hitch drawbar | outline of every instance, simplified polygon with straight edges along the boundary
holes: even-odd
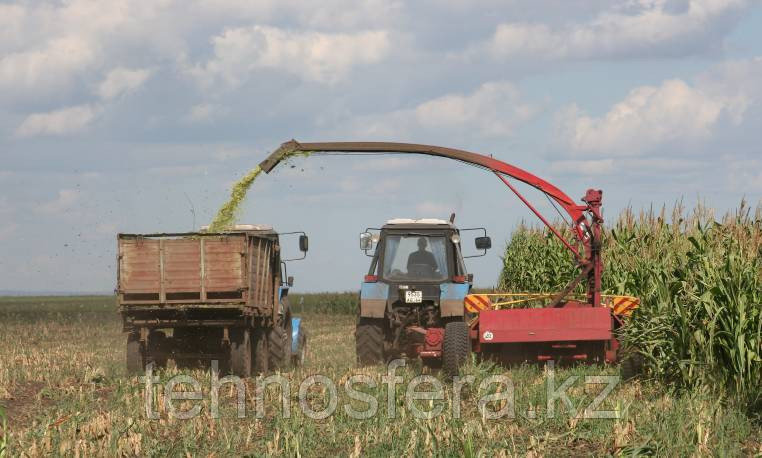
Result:
[[[434,359],[441,358],[445,332],[445,328],[424,328],[417,326],[412,326],[405,329],[409,335],[412,334],[416,337],[418,337],[419,343],[414,344],[414,351],[422,358],[432,358]]]

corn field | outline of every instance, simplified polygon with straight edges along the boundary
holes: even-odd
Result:
[[[653,210],[636,214],[627,209],[614,221],[608,221],[603,242],[604,263],[603,288],[606,293],[635,295],[641,299],[641,305],[624,328],[622,337],[626,345],[643,353],[650,376],[680,388],[702,385],[725,392],[750,412],[759,412],[762,402],[762,206],[753,211],[743,201],[736,211],[716,220],[711,211],[701,206],[688,212],[678,203],[669,216],[664,208],[658,213]],[[510,291],[555,291],[564,287],[575,275],[568,251],[548,231],[521,225],[513,234],[506,248],[499,288]],[[559,224],[559,228],[569,237],[570,231]]]

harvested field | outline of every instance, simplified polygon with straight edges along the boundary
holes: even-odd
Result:
[[[359,369],[354,366],[353,313],[329,313],[330,301],[338,301],[339,308],[355,294],[305,295],[300,306],[310,337],[306,366],[282,374],[290,383],[291,416],[285,419],[275,385],[267,390],[262,418],[256,418],[255,386],[260,378],[246,380],[245,418],[237,418],[235,391],[229,384],[220,389],[220,416],[213,419],[210,402],[210,374],[202,369],[182,371],[200,380],[204,398],[199,401],[173,401],[182,408],[202,406],[197,417],[186,420],[169,417],[166,397],[155,395],[159,419],[147,419],[144,401],[145,383],[125,375],[124,337],[113,297],[6,298],[0,300],[0,402],[9,420],[0,438],[6,437],[9,456],[72,455],[257,455],[350,456],[422,455],[453,456],[501,455],[562,456],[616,454],[699,455],[713,454],[742,456],[762,453],[762,429],[745,415],[700,388],[672,392],[656,382],[646,380],[620,383],[598,409],[614,411],[619,418],[607,419],[576,418],[562,400],[554,402],[555,416],[548,418],[548,373],[537,367],[505,369],[474,361],[465,372],[475,377],[471,388],[462,389],[460,418],[455,418],[451,406],[453,386],[438,373],[411,361],[396,372],[407,381],[420,374],[433,374],[444,386],[443,400],[413,401],[422,412],[440,408],[444,411],[430,420],[417,418],[405,402],[405,384],[396,385],[395,418],[388,418],[387,390],[380,377],[387,369],[379,367]],[[325,419],[311,419],[298,401],[299,385],[307,376],[323,374],[337,385],[337,409]],[[488,419],[478,406],[480,382],[492,375],[508,375],[514,386],[515,418]],[[566,391],[574,409],[581,413],[606,385],[584,383],[584,375],[616,375],[616,367],[580,367],[556,370],[553,376],[556,389],[571,376],[579,376]],[[350,405],[360,410],[367,403],[349,398],[343,384],[352,374],[366,374],[378,386],[356,385],[378,401],[378,414],[368,419],[353,419],[345,409]],[[330,397],[322,385],[307,388],[306,407],[319,411]],[[157,373],[162,384],[181,372],[171,367]],[[307,311],[307,304],[315,304],[317,311]],[[488,403],[486,414],[498,407]],[[416,390],[425,390],[430,380]]]

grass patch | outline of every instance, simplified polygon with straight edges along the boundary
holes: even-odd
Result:
[[[509,455],[555,456],[651,454],[674,456],[713,454],[735,456],[751,455],[762,452],[762,430],[738,410],[719,401],[711,392],[694,389],[675,392],[652,380],[620,384],[600,408],[619,411],[618,419],[572,419],[561,401],[556,403],[557,417],[547,418],[547,373],[537,365],[508,369],[475,360],[465,368],[476,380],[462,392],[461,419],[449,414],[454,394],[445,378],[413,361],[396,373],[407,381],[420,374],[430,374],[445,385],[444,399],[417,403],[422,410],[445,406],[443,414],[429,420],[415,418],[403,405],[404,387],[397,385],[396,418],[387,418],[386,386],[379,383],[386,370],[380,367],[356,368],[353,337],[354,315],[306,311],[307,297],[302,315],[310,336],[306,366],[282,374],[290,381],[291,418],[282,418],[276,387],[266,390],[264,418],[253,418],[255,378],[247,380],[247,419],[236,418],[233,389],[220,390],[221,418],[211,418],[208,371],[170,368],[157,372],[162,382],[181,372],[200,379],[204,392],[200,416],[189,421],[169,418],[162,400],[159,404],[160,420],[147,420],[143,405],[144,383],[125,374],[125,340],[113,297],[106,296],[99,299],[79,298],[0,299],[0,362],[0,403],[8,415],[8,455],[211,455],[389,456],[394,455],[460,456]],[[339,395],[336,413],[323,420],[311,420],[300,410],[297,395],[299,384],[307,375],[322,374],[336,381]],[[479,383],[492,375],[507,375],[515,386],[515,419],[485,420],[477,405]],[[362,389],[379,400],[379,416],[357,421],[345,413],[344,405],[359,405],[344,392],[343,383],[354,374],[364,374],[379,382],[377,387]],[[574,408],[581,411],[596,396],[601,386],[583,384],[584,375],[616,374],[616,367],[590,367],[558,369],[554,385],[558,386],[569,377],[578,377],[568,392]],[[317,409],[324,403],[326,391],[316,385],[307,400]]]

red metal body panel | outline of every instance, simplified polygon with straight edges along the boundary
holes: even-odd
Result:
[[[483,344],[532,342],[600,341],[612,339],[612,319],[609,309],[602,307],[574,307],[572,308],[550,308],[495,310],[483,311],[479,317],[479,341]]]

